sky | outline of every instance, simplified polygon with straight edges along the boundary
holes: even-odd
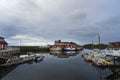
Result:
[[[87,44],[92,42],[96,43],[98,42],[97,37],[99,32],[101,40],[101,43],[105,43],[107,44],[109,42],[120,41],[120,35],[119,37],[120,31],[120,4],[119,6],[120,0],[1,0],[0,3],[0,36],[5,38],[9,45],[35,45],[33,46],[40,45],[38,46],[49,44],[53,44],[55,40],[59,40],[71,42],[72,41],[82,45]]]

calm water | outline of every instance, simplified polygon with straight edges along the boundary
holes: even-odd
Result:
[[[37,62],[37,63],[33,61],[31,62],[22,64],[8,68],[0,68],[0,79],[3,80],[112,80],[110,79],[104,79],[107,77],[111,75],[112,73],[112,71],[106,68],[99,68],[92,65],[92,63],[89,63],[85,62],[81,56],[84,52],[83,50],[82,52],[74,53],[61,53],[57,52],[53,53],[41,53],[46,57],[42,60],[44,61]],[[111,79],[114,80],[116,79]],[[119,80],[120,78],[118,79]]]

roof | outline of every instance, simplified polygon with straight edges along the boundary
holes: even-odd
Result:
[[[0,37],[0,39],[4,39],[4,37]]]
[[[120,42],[110,42],[109,45],[113,47],[120,47]]]

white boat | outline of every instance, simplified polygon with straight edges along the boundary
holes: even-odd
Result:
[[[98,57],[99,56],[100,58],[101,54],[98,49],[94,49],[89,53],[82,54],[82,56],[85,60],[86,61],[91,62],[93,57]]]
[[[64,51],[75,51],[77,49],[73,47],[66,47],[68,48],[64,48]]]
[[[33,60],[38,61],[44,58],[44,56],[40,54],[35,54],[32,52],[28,52],[28,54],[26,55],[20,55],[20,58],[33,58]]]
[[[51,47],[50,50],[53,51],[61,51],[63,49],[60,47]]]
[[[105,54],[108,55],[113,56],[120,57],[120,50],[110,50]]]
[[[62,53],[63,53],[63,51],[55,50],[51,50],[50,53],[52,55],[58,55]]]
[[[41,56],[36,56],[35,58],[35,62],[43,61],[44,56],[40,55]]]
[[[78,51],[73,51],[75,50],[71,51],[64,51],[64,53],[73,54],[71,53],[76,53]]]

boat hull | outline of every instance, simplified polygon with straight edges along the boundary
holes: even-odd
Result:
[[[51,51],[61,51],[63,49],[60,47],[56,47],[58,48],[50,48]]]
[[[73,48],[64,48],[64,51],[75,51],[77,49]]]

